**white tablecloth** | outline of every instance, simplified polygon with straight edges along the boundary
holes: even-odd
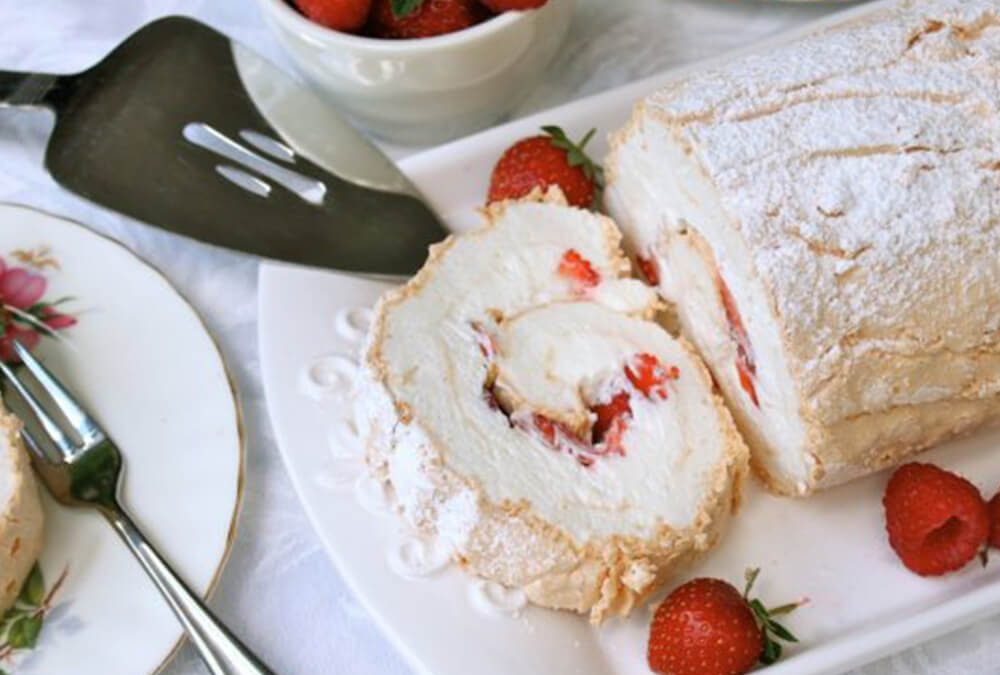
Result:
[[[256,344],[256,261],[164,234],[86,203],[56,186],[42,169],[42,153],[52,123],[45,113],[0,109],[0,200],[29,204],[78,220],[118,239],[165,272],[202,313],[220,341],[240,387],[248,433],[248,476],[245,502],[233,554],[212,603],[221,616],[281,674],[348,673],[352,675],[410,673],[406,665],[384,639],[339,578],[311,530],[281,464],[267,418],[260,382]],[[776,5],[734,0],[583,0],[567,42],[541,86],[517,113],[533,112],[588,94],[599,92],[653,73],[747,43],[831,11],[832,6]],[[255,3],[245,0],[46,0],[39,2],[0,0],[0,68],[71,73],[92,63],[133,30],[154,17],[174,13],[191,14],[248,43],[286,66],[287,62],[264,27]],[[1000,672],[1000,620],[995,618],[863,669],[857,675],[976,675]],[[205,673],[190,648],[185,648],[166,675]],[[416,150],[392,148],[397,156]]]

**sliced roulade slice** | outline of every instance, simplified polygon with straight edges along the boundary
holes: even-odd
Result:
[[[43,516],[36,483],[25,450],[19,437],[20,423],[0,407],[0,508],[3,512],[0,516],[0,613],[4,612],[13,605],[24,582],[41,552],[43,540]]]
[[[547,197],[491,206],[482,229],[436,246],[425,268],[408,284],[381,300],[364,362],[361,421],[373,470],[393,486],[401,514],[418,529],[442,537],[469,572],[523,590],[537,604],[589,613],[594,622],[627,611],[658,587],[677,566],[713,545],[733,508],[746,470],[747,452],[702,363],[686,342],[674,339],[650,319],[658,306],[654,291],[626,275],[629,264],[619,249],[619,233],[610,220],[586,211],[566,207],[556,192]]]

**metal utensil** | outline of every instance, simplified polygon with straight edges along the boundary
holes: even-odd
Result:
[[[57,500],[68,506],[96,508],[106,518],[129,547],[165,598],[213,675],[271,675],[271,671],[219,622],[147,540],[119,503],[118,498],[123,460],[117,446],[56,378],[19,343],[14,341],[15,351],[52,404],[43,403],[6,363],[0,360],[0,371],[31,413],[22,434],[36,469],[46,487]],[[67,423],[69,432],[56,420],[59,416]]]
[[[184,17],[167,17],[141,28],[94,67],[74,76],[0,71],[0,106],[44,106],[56,112],[56,123],[45,155],[45,165],[59,184],[95,202],[158,227],[221,246],[272,258],[347,271],[410,275],[425,261],[428,245],[446,236],[446,231],[416,189],[384,155],[306,87],[258,55],[199,22]]]

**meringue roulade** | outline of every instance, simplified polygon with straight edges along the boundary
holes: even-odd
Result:
[[[537,605],[588,613],[594,622],[626,613],[667,579],[673,569],[714,545],[737,501],[748,453],[702,362],[686,342],[672,337],[651,320],[659,302],[653,289],[627,276],[630,265],[619,248],[620,233],[609,218],[566,206],[557,189],[547,195],[489,206],[481,229],[434,246],[425,267],[407,285],[381,298],[364,358],[359,421],[373,472],[393,487],[401,515],[418,530],[439,537],[467,571],[484,578],[522,590]]]
[[[20,423],[0,407],[0,508],[3,512],[0,516],[0,613],[4,612],[14,604],[24,582],[40,554],[43,542],[43,515],[37,487],[25,449],[19,436]]]
[[[710,366],[751,448],[755,466],[774,490],[799,496],[890,466],[925,448],[1000,420],[1000,207],[997,58],[1000,53],[1000,3],[996,0],[905,0],[783,46],[686,77],[637,104],[631,123],[616,136],[608,163],[607,206],[623,228],[630,251],[676,309],[682,328]]]

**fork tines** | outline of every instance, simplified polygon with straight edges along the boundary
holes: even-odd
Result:
[[[63,460],[70,460],[79,453],[104,440],[105,435],[94,419],[84,410],[56,377],[36,359],[24,345],[15,340],[13,344],[15,352],[42,390],[50,400],[55,411],[65,419],[76,438],[72,438],[55,419],[51,411],[31,390],[9,365],[0,360],[0,372],[30,409],[45,435],[60,452]],[[31,451],[52,460],[43,450],[38,439],[26,428],[21,432]]]

